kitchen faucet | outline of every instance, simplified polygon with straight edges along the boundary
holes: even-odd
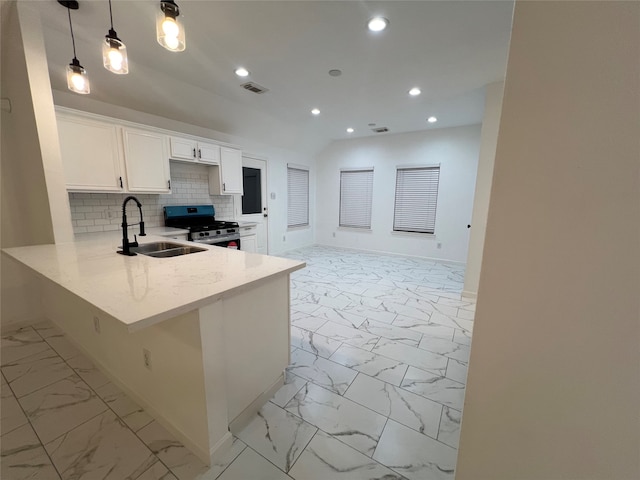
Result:
[[[140,222],[139,220],[140,229],[139,236],[146,236],[144,225],[142,210],[142,205],[135,196],[128,196],[124,201],[122,207],[122,230],[123,234],[122,247],[122,251],[116,251],[120,254],[130,256],[135,256],[136,253],[130,251],[130,247],[138,247],[137,236],[134,233],[134,242],[129,242],[127,228],[136,224],[127,225],[126,204],[131,200],[135,201],[138,207],[140,214]]]

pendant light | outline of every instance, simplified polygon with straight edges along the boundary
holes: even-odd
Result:
[[[108,70],[116,74],[128,74],[128,61],[126,47],[124,43],[118,38],[117,34],[113,28],[113,21],[111,0],[109,0],[109,6],[111,27],[102,44],[103,65]]]
[[[71,63],[66,68],[67,80],[68,88],[72,91],[81,94],[90,94],[90,86],[87,72],[77,59],[76,55],[75,42],[72,25],[70,11],[72,9],[77,10],[79,5],[77,0],[58,0],[58,3],[67,8],[74,56]]]
[[[157,39],[158,43],[168,50],[173,51],[185,51],[185,34],[183,25],[179,20],[180,11],[177,4],[172,0],[160,0],[160,10],[157,14],[156,24],[157,30]]]

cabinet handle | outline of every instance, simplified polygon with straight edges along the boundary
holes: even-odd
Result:
[[[226,191],[226,185],[227,184],[223,183],[223,191]]]
[[[196,148],[193,148],[193,157],[196,158],[197,158],[196,155]]]
[[[168,185],[169,191],[171,188],[171,183],[169,179],[168,181]]]
[[[198,158],[201,158],[201,149],[198,149]]]
[[[120,188],[123,188],[123,181],[121,175],[119,178]]]

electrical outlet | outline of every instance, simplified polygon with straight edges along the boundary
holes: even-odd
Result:
[[[442,243],[438,242],[437,245],[437,249],[441,249],[442,245]]]
[[[283,235],[283,242],[286,242],[286,235]]]
[[[333,238],[337,237],[336,236],[336,234],[334,231],[332,234]]]
[[[143,357],[144,365],[147,369],[151,370],[152,369],[151,358],[151,354],[149,350],[145,349],[143,349]]]
[[[93,317],[94,329],[97,334],[100,334],[101,332],[100,325],[100,321],[98,317],[96,316]]]

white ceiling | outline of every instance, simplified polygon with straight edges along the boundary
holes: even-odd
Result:
[[[155,17],[160,2],[151,0],[113,1],[114,28],[128,48],[130,73],[119,77],[102,68],[100,44],[109,27],[108,0],[80,0],[80,9],[72,12],[78,59],[88,70],[91,82],[90,98],[293,149],[316,150],[334,139],[372,135],[369,123],[387,127],[394,133],[481,123],[485,85],[502,78],[505,71],[513,5],[512,1],[393,1],[379,2],[345,1],[212,1],[178,0],[186,30],[187,49],[179,54],[165,50],[155,41]],[[73,58],[66,10],[54,0],[32,2],[41,13],[52,85],[55,90],[66,90],[65,66]],[[270,90],[259,96],[239,87],[244,81],[233,74],[236,67],[242,65],[251,71],[250,79]],[[383,15],[391,21],[387,30],[375,35],[366,29],[366,21],[373,15]],[[418,97],[410,97],[406,92],[415,85],[424,92]],[[329,77],[328,70],[335,68],[344,71],[341,77]],[[312,107],[320,107],[322,114],[316,118],[309,113]],[[432,114],[440,120],[432,126],[425,119]],[[352,135],[345,132],[349,125],[357,130]]]

